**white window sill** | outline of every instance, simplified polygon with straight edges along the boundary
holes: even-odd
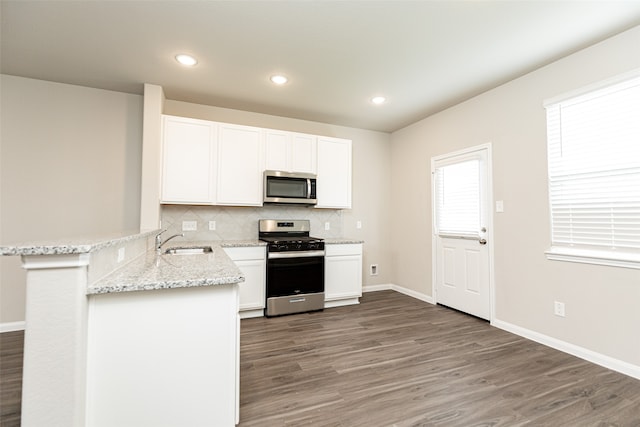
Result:
[[[545,252],[546,258],[550,260],[610,266],[636,269],[640,269],[640,254],[622,253],[618,253],[607,251],[599,251],[582,249],[559,247],[552,247]]]

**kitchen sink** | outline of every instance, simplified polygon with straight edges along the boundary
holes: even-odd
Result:
[[[200,247],[177,247],[166,249],[164,253],[166,254],[179,255],[192,255],[209,253],[213,252],[212,247],[210,246],[202,246]]]

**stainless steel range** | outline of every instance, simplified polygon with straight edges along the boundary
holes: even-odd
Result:
[[[324,309],[324,240],[309,236],[310,228],[310,220],[259,220],[259,239],[267,242],[266,303],[266,317],[320,310]]]

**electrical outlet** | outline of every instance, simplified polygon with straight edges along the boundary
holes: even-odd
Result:
[[[361,221],[357,221],[356,223],[356,227],[357,229],[361,229],[362,227],[362,223]]]
[[[197,231],[197,221],[183,221],[182,224],[182,231]]]
[[[554,313],[556,316],[565,317],[565,304],[562,302],[555,301],[554,304]]]
[[[376,264],[371,264],[370,267],[370,274],[371,276],[375,276],[378,275],[378,265]]]
[[[325,222],[325,224],[324,228],[326,231],[330,230],[330,222]]]
[[[209,222],[209,230],[211,231],[215,231],[216,229],[216,221],[212,220],[210,221]]]
[[[123,247],[118,249],[117,258],[117,262],[119,263],[125,260],[125,248]]]
[[[495,202],[496,207],[496,211],[497,213],[501,213],[504,212],[504,201],[500,200],[499,200]]]

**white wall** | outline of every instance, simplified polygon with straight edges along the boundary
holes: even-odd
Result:
[[[392,197],[394,281],[399,285],[431,296],[431,226],[430,157],[489,142],[493,145],[493,188],[495,200],[504,200],[505,212],[494,214],[496,321],[577,346],[640,368],[640,347],[637,342],[640,323],[640,270],[550,261],[543,254],[550,244],[550,226],[547,197],[546,128],[543,100],[600,80],[640,67],[640,26],[586,49],[392,134]],[[553,304],[556,300],[566,303],[566,318],[553,316]]]
[[[391,194],[390,179],[390,135],[385,133],[288,118],[182,102],[166,99],[164,106],[164,113],[174,115],[222,122],[299,132],[342,138],[351,139],[353,150],[353,174],[352,209],[342,211],[342,232],[344,237],[361,239],[365,241],[363,259],[364,266],[379,264],[379,276],[369,276],[367,267],[363,275],[364,286],[392,283],[392,275],[389,244],[390,238],[389,222],[391,209],[388,203]],[[362,229],[356,229],[356,221],[362,221]]]
[[[55,239],[122,231],[138,231],[139,223],[141,150],[142,132],[142,96],[3,75],[0,81],[1,110],[0,219],[0,236],[2,243],[23,242],[31,240]],[[24,321],[25,276],[18,257],[0,257],[0,323]]]

